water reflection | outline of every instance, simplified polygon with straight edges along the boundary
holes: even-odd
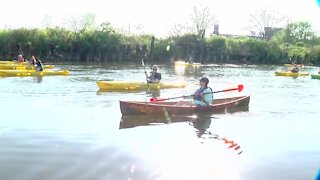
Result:
[[[151,89],[153,90],[150,89],[146,91],[147,95],[151,95],[150,96],[155,98],[156,97],[160,97],[160,89]]]
[[[191,116],[177,115],[167,116],[169,115],[157,116],[148,115],[126,116],[122,116],[121,120],[120,121],[119,129],[123,129],[136,127],[141,126],[149,126],[162,125],[170,123],[185,122],[189,122],[196,130],[197,128],[196,134],[199,138],[203,135],[210,126],[211,124],[211,118],[214,118],[209,114],[197,114]]]
[[[134,93],[141,93],[145,92],[146,94],[147,95],[151,97],[160,97],[160,89],[156,89],[142,90],[137,89],[135,90],[119,90],[117,91],[105,89],[100,89],[97,91],[97,95],[107,95],[112,92],[113,93],[115,92],[123,94]]]
[[[194,118],[190,116],[173,116],[175,115],[168,117],[170,116],[160,115],[155,116],[153,115],[136,115],[134,116],[122,116],[120,123],[119,129],[131,128],[141,126],[151,126],[164,124],[180,122],[185,122],[190,121]]]
[[[203,135],[210,126],[211,124],[211,116],[199,114],[200,115],[198,115],[193,119],[192,123],[193,127],[197,129],[196,133],[199,138]]]
[[[229,147],[227,148],[234,151],[239,155],[243,153],[242,149],[240,149],[240,145],[236,142],[233,140],[226,137],[221,137],[217,134],[211,133],[208,129],[210,128],[211,122],[213,117],[209,114],[204,114],[198,113],[198,114],[190,116],[170,116],[166,115],[162,116],[148,116],[144,115],[136,116],[122,116],[121,120],[120,121],[119,129],[123,129],[136,127],[141,126],[151,126],[162,125],[172,123],[183,122],[187,122],[196,129],[195,133],[198,138],[207,139],[214,139],[220,141],[221,141]]]
[[[203,74],[201,66],[174,66],[175,73],[178,75],[187,75],[202,76],[204,73]]]
[[[43,77],[41,76],[36,76],[35,78],[34,76],[34,81],[38,83],[41,83],[43,81]]]

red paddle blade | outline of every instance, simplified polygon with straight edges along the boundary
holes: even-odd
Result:
[[[239,92],[241,92],[243,90],[244,86],[241,84],[239,84],[238,87]]]
[[[158,98],[150,98],[150,102],[164,101],[164,99]]]
[[[152,102],[156,101],[156,98],[150,98],[150,102]]]

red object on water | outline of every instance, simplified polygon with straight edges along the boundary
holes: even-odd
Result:
[[[241,84],[239,85],[238,86],[239,91],[240,93],[243,89],[245,87]]]

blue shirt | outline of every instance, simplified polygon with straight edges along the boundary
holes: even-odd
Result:
[[[203,98],[199,99],[197,99],[193,100],[193,104],[199,106],[206,106],[212,104],[213,100],[213,96],[211,88],[207,87],[209,88],[203,89],[201,89],[201,88],[197,90],[198,93],[198,90],[201,90],[203,94],[204,92]],[[204,94],[207,93],[209,94]]]

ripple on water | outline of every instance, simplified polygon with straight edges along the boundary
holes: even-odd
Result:
[[[260,179],[312,179],[318,170],[317,158],[319,160],[318,132],[320,112],[317,104],[320,100],[319,92],[320,82],[307,77],[295,78],[273,76],[277,66],[228,66],[213,65],[179,70],[179,72],[169,65],[160,65],[163,81],[185,80],[188,84],[184,89],[165,89],[158,92],[143,91],[137,92],[101,92],[96,85],[96,80],[125,80],[145,82],[144,71],[140,64],[120,65],[113,64],[88,66],[80,65],[58,65],[59,69],[71,69],[71,75],[66,77],[43,77],[41,81],[32,77],[0,78],[0,175],[1,179],[141,179],[237,179],[241,180]],[[222,142],[211,138],[205,134],[199,138],[199,127],[184,121],[166,123],[157,121],[152,117],[148,120],[137,118],[124,126],[121,122],[121,115],[119,107],[119,100],[129,100],[148,101],[152,96],[171,97],[192,94],[198,86],[199,80],[203,75],[210,77],[210,85],[215,91],[243,84],[245,88],[241,93],[235,92],[214,94],[214,98],[251,94],[249,111],[226,114],[213,115],[206,130],[238,142],[244,152],[239,156]],[[316,71],[309,67],[308,72]]]

